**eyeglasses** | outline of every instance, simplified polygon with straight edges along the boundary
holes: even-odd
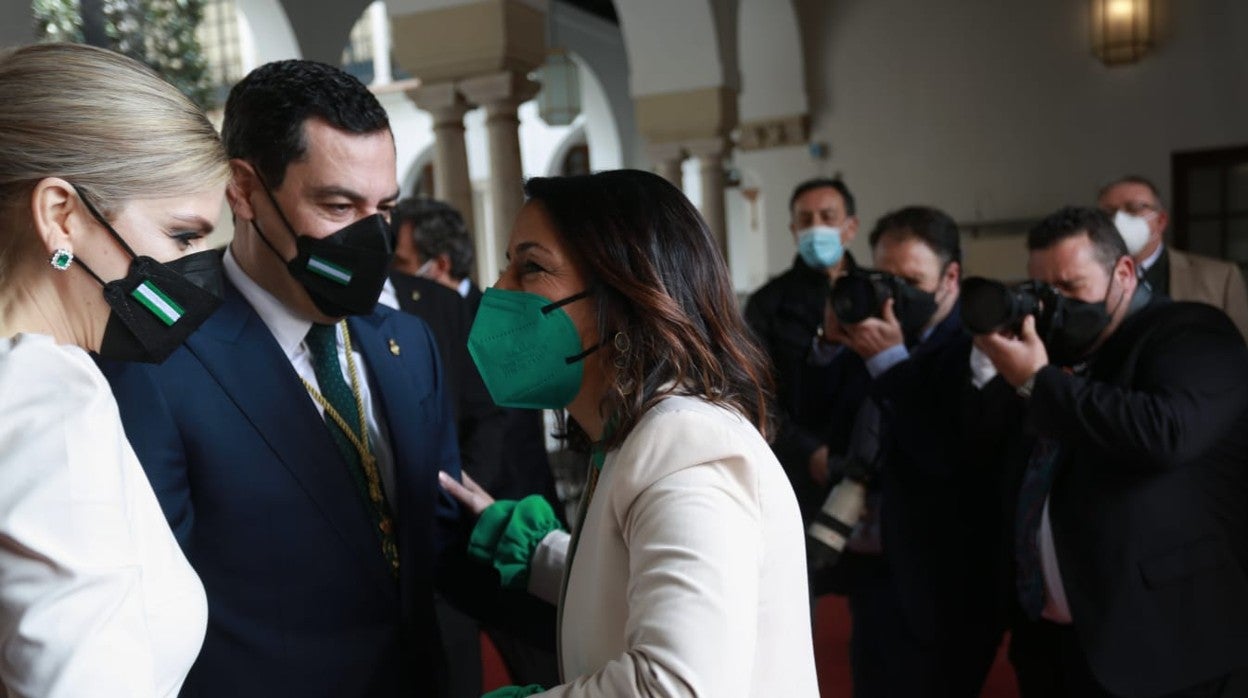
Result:
[[[1146,202],[1138,201],[1129,201],[1119,208],[1107,207],[1102,209],[1107,215],[1112,216],[1116,214],[1118,210],[1122,210],[1130,215],[1135,216],[1147,217],[1160,211],[1158,206]]]

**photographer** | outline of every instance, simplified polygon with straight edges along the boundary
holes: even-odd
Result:
[[[884,459],[872,482],[866,516],[839,563],[825,573],[835,586],[847,592],[853,617],[851,651],[855,696],[977,696],[1001,635],[992,593],[997,503],[992,469],[975,457],[974,440],[982,398],[970,384],[968,361],[972,343],[959,318],[960,244],[956,224],[942,211],[925,207],[908,207],[886,215],[870,234],[875,270],[855,270],[836,283],[827,314],[825,336],[842,347],[833,362],[869,374],[866,396],[881,409]],[[836,398],[845,404],[862,405],[864,395],[841,394]]]
[[[975,342],[1025,402],[1025,426],[1035,445],[1025,452],[1014,525],[1016,589],[1021,612],[1013,630],[1011,654],[1024,696],[1244,696],[1248,688],[1248,469],[1248,349],[1224,313],[1203,304],[1170,302],[1138,282],[1135,263],[1109,217],[1095,209],[1065,208],[1045,219],[1029,234],[1029,275],[1057,292],[1016,327],[978,336]]]

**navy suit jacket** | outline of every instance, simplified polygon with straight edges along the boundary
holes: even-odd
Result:
[[[885,460],[871,487],[882,495],[879,523],[885,561],[897,591],[897,602],[913,637],[926,644],[950,643],[966,661],[987,670],[1004,622],[998,584],[1001,545],[999,453],[982,445],[981,429],[995,423],[1001,407],[971,385],[969,370],[971,337],[962,327],[958,305],[922,342],[910,348],[910,356],[873,380],[868,378],[861,393],[845,393],[840,400],[855,411],[866,395],[880,402],[884,416]],[[850,595],[879,583],[869,557],[847,552],[835,568],[816,582]],[[852,375],[866,375],[862,359],[846,348],[833,360]],[[839,421],[841,430],[854,422],[852,415]]]
[[[400,577],[396,582],[387,567],[370,517],[350,473],[301,381],[265,324],[233,286],[227,283],[225,304],[161,366],[100,362],[118,400],[125,428],[179,542],[206,586],[210,621],[203,649],[184,686],[183,696],[366,696],[433,695],[442,661],[432,603],[435,584],[454,601],[477,605],[488,616],[509,600],[499,596],[494,571],[465,560],[468,526],[455,503],[436,483],[439,469],[458,477],[460,469],[454,424],[433,338],[422,320],[384,308],[348,323],[389,431],[395,462]]]

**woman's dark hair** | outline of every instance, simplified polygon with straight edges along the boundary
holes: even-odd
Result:
[[[598,327],[605,366],[614,366],[617,374],[605,397],[602,412],[611,418],[613,427],[603,442],[606,449],[617,447],[651,406],[670,394],[694,395],[740,412],[767,437],[772,380],[765,355],[753,340],[738,309],[726,265],[702,217],[679,190],[663,178],[645,171],[619,170],[581,176],[528,179],[525,194],[544,208],[564,243],[582,263],[598,304]],[[568,435],[577,441],[575,428]]]

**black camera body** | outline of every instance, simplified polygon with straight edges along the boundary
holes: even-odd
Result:
[[[965,327],[973,334],[987,334],[1003,330],[1019,332],[1024,318],[1029,315],[1035,315],[1037,330],[1041,337],[1046,336],[1062,306],[1062,298],[1052,286],[1037,281],[1027,281],[1011,286],[999,281],[978,277],[967,277],[961,284],[961,316]]]
[[[900,299],[905,296],[906,282],[895,275],[885,272],[867,269],[855,269],[835,282],[830,291],[830,299],[832,308],[840,322],[853,325],[872,317],[881,317],[884,303],[890,298]]]

